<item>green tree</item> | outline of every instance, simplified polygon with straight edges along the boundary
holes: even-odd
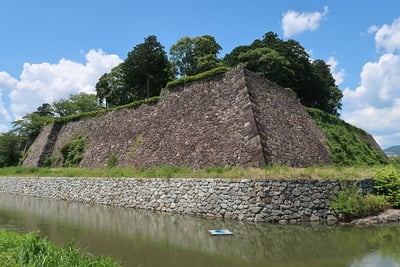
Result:
[[[19,136],[14,132],[12,131],[8,131],[10,132],[0,134],[0,167],[14,166],[18,165],[20,156],[21,156],[20,145],[21,141]]]
[[[290,68],[290,62],[284,57],[280,53],[273,49],[265,47],[260,48],[250,49],[245,52],[240,53],[238,59],[243,62],[242,66],[250,70],[258,70],[257,74],[263,77],[269,77],[273,78],[276,83],[280,84],[284,84],[289,74],[292,76],[294,75],[293,71]]]
[[[36,112],[29,113],[22,117],[22,119],[12,122],[13,127],[13,131],[21,138],[21,147],[23,151],[27,151],[27,150],[41,131],[42,127],[54,121],[53,113],[48,111],[49,105],[46,103],[37,108]],[[46,107],[46,111],[44,111],[43,107]]]
[[[220,64],[219,60],[217,56],[219,52],[222,48],[216,41],[214,37],[209,35],[204,35],[193,38],[185,37],[181,39],[175,44],[170,48],[171,61],[173,62],[174,66],[177,70],[179,75],[184,76],[190,76],[212,69],[216,67]]]
[[[123,66],[123,75],[127,89],[135,99],[132,100],[140,100],[159,95],[161,90],[171,78],[171,66],[163,46],[157,40],[156,36],[152,35],[146,37],[144,43],[135,46],[131,52],[129,52]]]
[[[92,111],[94,110],[101,109],[101,107],[98,102],[96,95],[92,94],[82,93],[77,94],[71,94],[68,99],[62,99],[54,102],[52,105],[54,112],[60,116],[60,117],[67,116],[74,114]]]
[[[340,116],[338,112],[341,108],[341,100],[343,96],[342,92],[336,85],[335,79],[332,76],[330,70],[330,66],[326,64],[323,60],[316,60],[312,62],[313,75],[309,86],[308,95],[308,101],[311,101],[305,105],[312,106],[327,112],[336,116]],[[322,93],[318,94],[313,93],[318,91]]]
[[[45,116],[54,116],[54,111],[52,105],[48,103],[44,103],[40,106],[39,106],[35,112],[37,114],[44,117]]]
[[[338,111],[341,107],[341,100],[343,96],[341,92],[338,88],[327,64],[321,60],[312,61],[304,48],[296,40],[289,40],[285,41],[278,38],[277,33],[269,32],[264,35],[262,39],[257,39],[250,45],[237,47],[223,58],[226,65],[233,67],[238,66],[243,66],[264,78],[271,80],[286,88],[290,88],[296,92],[303,105],[310,107],[317,108],[334,115],[338,117]]]
[[[129,89],[126,83],[124,69],[124,62],[117,66],[112,69],[111,72],[102,75],[96,85],[96,94],[98,99],[100,103],[105,103],[107,109],[108,108],[132,102],[139,98],[138,93]]]

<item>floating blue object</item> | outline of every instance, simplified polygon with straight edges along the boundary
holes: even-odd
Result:
[[[232,234],[234,233],[229,230],[224,229],[220,229],[218,230],[209,230],[209,233],[212,235],[234,235]]]

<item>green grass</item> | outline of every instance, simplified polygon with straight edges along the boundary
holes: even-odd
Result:
[[[33,233],[25,234],[18,234],[13,232],[0,230],[0,266],[28,266],[32,267],[36,266],[47,267],[68,267],[72,266],[81,267],[94,266],[98,267],[121,266],[119,263],[109,258],[101,257],[95,257],[89,254],[79,250],[73,247],[71,243],[62,248],[55,245],[44,239],[39,237]]]
[[[229,68],[231,67],[221,66],[223,67],[219,67],[191,76],[185,76],[178,79],[176,79],[167,83],[166,88],[170,88],[173,87],[187,83],[195,81],[209,77],[219,74],[227,72],[233,69]]]
[[[334,164],[346,166],[361,165],[373,165],[383,163],[387,163],[388,161],[383,152],[375,149],[373,144],[367,138],[368,134],[363,130],[351,125],[340,119],[334,116],[317,109],[306,108],[307,112],[312,116],[317,125],[327,138],[327,144],[330,150],[332,160]]]
[[[252,179],[254,178],[269,179],[352,179],[371,178],[377,169],[377,166],[365,166],[363,165],[350,167],[338,166],[311,167],[305,168],[294,168],[286,166],[276,165],[270,165],[264,168],[221,167],[210,167],[198,170],[193,170],[186,167],[163,166],[148,168],[138,168],[140,169],[118,167],[93,169],[73,168],[51,168],[29,167],[18,167],[0,168],[0,176],[48,177],[114,177],[137,178],[216,178],[239,179]]]

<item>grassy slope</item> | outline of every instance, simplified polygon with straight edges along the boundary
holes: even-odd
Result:
[[[336,117],[316,109],[306,108],[308,112],[314,119],[320,129],[324,132],[327,137],[327,144],[331,152],[333,162],[337,165],[344,165],[348,166],[353,165],[372,165],[387,162],[386,158],[382,151],[377,150],[371,142],[365,138],[368,134],[363,130],[351,125]]]

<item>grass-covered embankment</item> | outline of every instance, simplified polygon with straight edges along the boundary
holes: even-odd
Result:
[[[216,178],[239,179],[336,179],[349,179],[368,178],[372,177],[376,169],[376,166],[367,166],[363,165],[357,166],[325,166],[302,168],[293,168],[288,166],[276,165],[270,165],[263,168],[223,167],[210,167],[198,170],[194,170],[184,167],[164,166],[148,168],[138,168],[138,169],[126,167],[118,167],[94,169],[72,168],[51,168],[29,167],[18,167],[0,168],[0,176],[47,177],[90,177],[143,178]]]
[[[306,108],[307,112],[312,116],[317,125],[327,138],[327,144],[330,150],[332,162],[336,165],[350,166],[357,165],[372,165],[386,163],[389,161],[381,150],[380,152],[374,145],[365,131],[347,123],[339,118],[317,109]]]
[[[28,266],[33,267],[37,266],[46,267],[67,267],[74,266],[78,267],[97,266],[105,267],[112,266],[121,266],[119,263],[111,259],[99,256],[100,257],[94,257],[73,247],[70,243],[63,248],[57,246],[44,239],[37,236],[33,233],[25,234],[18,234],[13,232],[0,230],[0,266]]]

